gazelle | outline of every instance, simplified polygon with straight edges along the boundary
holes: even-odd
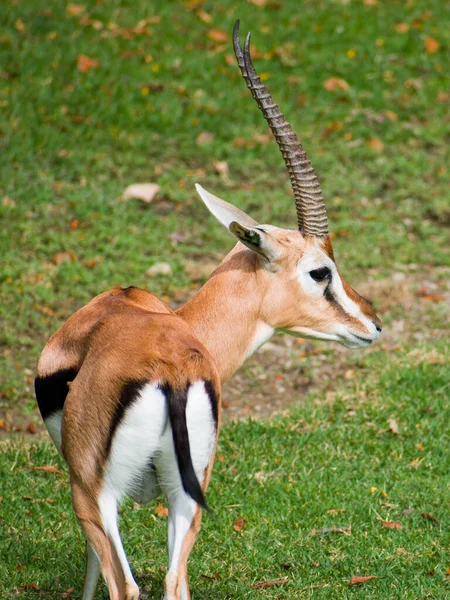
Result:
[[[327,218],[319,182],[301,144],[260,80],[251,61],[248,35],[243,50],[240,45],[238,21],[233,32],[234,51],[245,81],[272,130],[286,163],[293,189],[298,225],[295,231],[257,223],[252,217],[196,185],[197,191],[210,212],[239,240],[201,289],[186,305],[174,312],[149,292],[135,288],[115,288],[98,296],[74,314],[49,340],[39,360],[36,382],[36,396],[43,419],[56,446],[68,462],[74,510],[87,539],[87,566],[83,600],[92,600],[100,572],[105,578],[112,600],[137,599],[139,594],[122,546],[117,523],[117,504],[125,494],[145,503],[164,491],[169,505],[169,569],[165,579],[166,600],[189,600],[186,561],[199,530],[205,491],[210,477],[220,419],[220,382],[231,377],[241,363],[276,332],[286,332],[295,336],[339,342],[351,348],[363,348],[379,337],[381,325],[369,302],[356,293],[342,278],[336,266],[328,231]]]

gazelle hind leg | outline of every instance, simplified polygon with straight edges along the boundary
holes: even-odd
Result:
[[[165,600],[190,600],[190,595],[187,577],[187,559],[199,532],[201,520],[201,509],[181,488],[168,497],[169,511],[169,569],[165,579]]]
[[[117,505],[115,501],[110,501],[109,497],[94,498],[92,492],[84,490],[82,486],[72,483],[72,499],[75,513],[91,548],[88,552],[88,562],[83,596],[83,600],[91,600],[95,592],[96,582],[96,557],[109,592],[110,600],[139,600],[139,590],[132,576],[121,542],[117,524]]]
[[[100,561],[91,543],[87,539],[86,544],[86,572],[82,600],[93,600],[100,573]]]
[[[184,491],[174,450],[171,427],[167,427],[161,439],[161,452],[156,459],[155,464],[160,484],[167,498],[169,509],[169,529],[168,533],[169,569],[165,579],[165,600],[190,600],[190,595],[187,576],[187,561],[200,529],[202,511],[195,501]],[[203,382],[195,382],[188,392],[186,415],[190,449],[194,468],[203,491],[205,491],[209,480],[217,438],[217,427],[211,407],[211,401]]]

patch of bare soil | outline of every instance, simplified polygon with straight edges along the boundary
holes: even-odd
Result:
[[[305,393],[313,391],[325,400],[328,393],[333,392],[338,382],[347,381],[363,376],[366,356],[372,352],[400,350],[404,347],[429,342],[449,335],[450,323],[450,268],[420,268],[420,272],[407,269],[395,272],[388,278],[377,280],[358,286],[358,292],[372,300],[383,323],[383,333],[379,341],[365,350],[349,350],[340,345],[299,339],[286,335],[275,336],[248,360],[228,383],[223,385],[223,415],[224,421],[250,417],[255,418],[266,417],[283,411],[293,404],[301,403]],[[47,435],[37,414],[28,417],[24,415],[25,400],[0,417],[0,437]],[[191,265],[193,279],[202,282],[212,270],[211,261],[199,272],[199,268]],[[186,302],[195,292],[180,291],[171,303],[174,308]],[[10,424],[9,428],[2,427],[2,421]],[[356,362],[354,352],[359,354]],[[32,393],[30,384],[28,394]]]

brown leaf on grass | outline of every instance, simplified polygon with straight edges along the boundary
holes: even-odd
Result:
[[[341,131],[343,128],[343,124],[339,121],[334,120],[336,121],[332,121],[326,125],[322,132],[321,137],[320,139],[323,140],[327,138],[330,134],[334,132]]]
[[[223,177],[223,179],[228,179],[229,175],[229,170],[228,163],[225,161],[214,161],[213,165],[217,173]]]
[[[389,431],[395,434],[399,434],[398,424],[397,423],[395,419],[391,418],[388,420],[389,430]]]
[[[212,40],[216,42],[224,42],[228,40],[228,35],[225,31],[214,29],[212,29],[208,31],[207,36]]]
[[[345,509],[341,508],[337,508],[339,509],[332,509],[325,511],[329,514],[334,514],[341,513],[345,511]]]
[[[417,468],[420,466],[424,459],[424,457],[423,457],[419,459],[417,458],[410,462],[408,466],[412,468]]]
[[[426,36],[424,41],[425,47],[426,52],[429,54],[433,54],[437,52],[439,50],[440,46],[439,42],[438,42],[433,38],[429,36]]]
[[[426,512],[422,512],[421,515],[424,518],[435,523],[439,523],[440,522],[438,518]]]
[[[196,143],[199,145],[203,145],[209,143],[213,140],[214,140],[215,136],[213,133],[209,132],[203,132],[198,135],[196,139]]]
[[[400,523],[396,522],[381,521],[382,526],[386,528],[395,529],[402,529],[402,525]]]
[[[200,20],[205,23],[207,24],[211,23],[212,19],[212,16],[203,9],[201,8],[199,8],[196,13]]]
[[[66,7],[66,11],[69,16],[76,16],[83,12],[85,10],[86,6],[84,5],[80,5],[72,3],[69,3]]]
[[[252,589],[254,589],[270,587],[282,585],[288,582],[288,577],[280,579],[265,581],[257,583],[252,586]]]
[[[54,466],[52,465],[48,465],[44,466],[41,466],[32,468],[31,470],[34,471],[42,471],[55,474],[62,475],[62,471],[61,471]]]
[[[342,91],[346,91],[350,89],[349,85],[344,79],[336,77],[331,77],[324,82],[323,85],[326,90],[331,92]]]
[[[254,5],[259,7],[263,7],[267,4],[268,0],[248,0],[251,4],[255,4]]]
[[[415,512],[415,508],[411,507],[407,508],[402,511],[402,515],[409,516]]]
[[[234,530],[238,532],[245,528],[246,522],[247,521],[243,518],[241,517],[236,519],[233,526]]]
[[[42,314],[46,316],[54,316],[56,312],[52,309],[48,307],[35,303],[32,308],[38,311]]]
[[[385,117],[392,121],[398,121],[398,115],[394,112],[390,110],[387,110],[383,113]]]
[[[338,534],[351,535],[351,528],[349,527],[324,527],[326,528],[314,529],[310,531],[311,535],[317,535]]]
[[[56,502],[57,501],[51,498],[33,498],[30,496],[23,496],[23,499],[27,501],[29,501],[33,503],[44,503],[55,504]]]
[[[368,146],[374,150],[381,152],[384,148],[384,144],[383,143],[380,139],[376,138],[370,138],[368,141]]]
[[[221,581],[222,579],[222,577],[216,572],[211,575],[202,574],[201,577],[206,580],[212,580]]]
[[[37,582],[31,582],[20,586],[20,589],[31,589],[36,590],[38,591],[40,589]]]
[[[368,581],[378,578],[377,576],[352,576],[350,580],[349,585],[357,585],[366,583]]]
[[[38,431],[38,430],[35,424],[31,422],[32,423],[29,423],[26,429],[27,432],[32,434],[36,434]]]
[[[70,597],[70,595],[74,592],[75,588],[69,588],[61,594],[61,598],[66,598]]]
[[[57,253],[50,261],[56,265],[59,265],[65,262],[73,262],[77,259],[76,254],[71,251],[67,251],[65,252]]]
[[[160,190],[160,186],[156,184],[150,183],[144,183],[140,184],[133,184],[127,187],[124,192],[123,197],[124,200],[131,199],[137,199],[141,200],[146,203],[151,203],[157,194]]]
[[[168,517],[168,508],[165,507],[161,504],[160,504],[155,508],[154,512],[156,515],[163,518]]]
[[[450,100],[450,93],[448,92],[438,92],[436,99],[437,102],[443,104],[448,103]]]
[[[84,73],[89,71],[98,67],[99,63],[96,59],[93,59],[85,55],[79,55],[77,58],[77,68],[79,72]]]
[[[404,33],[408,32],[409,28],[409,25],[406,23],[399,23],[393,28],[399,33]]]

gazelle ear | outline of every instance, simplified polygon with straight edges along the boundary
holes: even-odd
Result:
[[[232,222],[237,222],[247,227],[258,225],[257,222],[244,212],[225,201],[208,192],[198,184],[194,184],[199,195],[209,210],[216,218],[220,222],[229,230]]]
[[[237,222],[232,222],[229,228],[230,232],[242,243],[251,250],[264,258],[270,262],[274,261],[279,255],[277,247],[269,233],[259,226],[253,227],[247,227]]]
[[[254,252],[258,254],[270,262],[277,258],[279,254],[276,245],[270,235],[251,217],[241,210],[208,192],[198,184],[196,184],[196,189],[204,203],[210,211],[216,218],[220,222],[242,243]]]

